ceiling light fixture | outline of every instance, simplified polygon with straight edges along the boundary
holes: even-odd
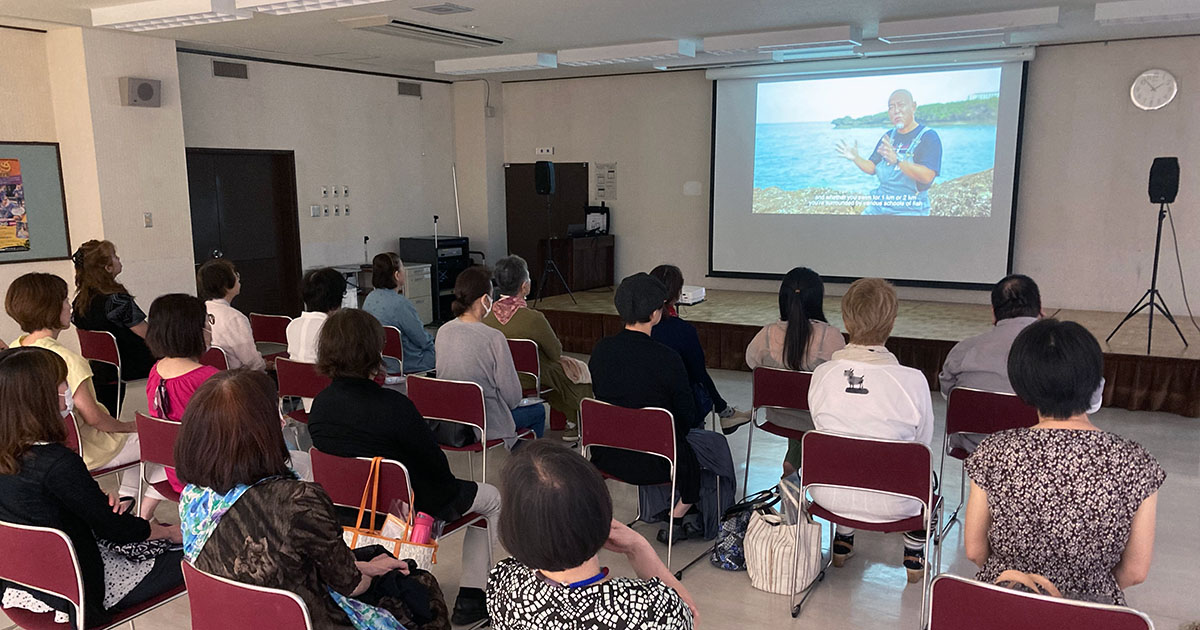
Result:
[[[704,52],[715,55],[777,52],[810,49],[835,48],[843,48],[847,46],[860,46],[862,39],[862,28],[847,26],[835,26],[807,29],[714,36],[704,38],[702,44]]]
[[[848,45],[839,47],[827,47],[797,50],[779,51],[771,53],[773,61],[777,62],[840,58],[847,57],[862,57],[863,53],[858,51],[856,46]]]
[[[465,48],[482,48],[502,45],[505,41],[499,38],[464,32],[396,19],[386,15],[379,15],[338,20],[342,24],[353,29]]]
[[[762,53],[746,53],[715,55],[698,52],[694,58],[675,60],[666,60],[654,63],[653,67],[658,70],[704,69],[718,67],[728,67],[737,65],[770,63],[774,60],[770,54]]]
[[[698,41],[693,39],[662,41],[598,47],[559,50],[557,54],[558,64],[562,66],[578,67],[630,63],[657,61],[695,57]]]
[[[440,60],[435,61],[435,72],[440,74],[461,75],[536,70],[553,69],[557,67],[556,55],[551,53],[538,53],[537,52],[458,59]]]
[[[1174,21],[1180,21],[1200,19],[1200,0],[1127,0],[1123,1],[1096,3],[1095,8],[1095,20],[1104,25]]]
[[[955,16],[930,19],[884,22],[879,24],[878,40],[887,44],[895,44],[1002,36],[1011,31],[1059,26],[1059,7],[1049,7],[982,14]]]
[[[190,26],[251,18],[251,13],[237,10],[234,0],[149,0],[143,2],[90,9],[92,26],[140,32],[145,31]]]
[[[385,1],[386,0],[236,0],[236,8],[274,15],[284,15],[329,9],[362,5]]]

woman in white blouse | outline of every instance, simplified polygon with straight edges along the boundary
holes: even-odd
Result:
[[[900,365],[897,359],[884,345],[891,332],[898,311],[898,301],[893,287],[881,278],[865,278],[853,282],[841,301],[843,321],[849,336],[849,344],[815,369],[809,391],[809,400],[814,424],[817,429],[863,437],[931,443],[934,419],[928,379],[918,370]],[[835,488],[813,488],[810,493],[817,504],[843,517],[864,522],[888,522],[921,514],[921,504],[913,499],[890,496],[867,491]],[[924,552],[926,531],[905,532],[904,564],[910,583],[922,581],[925,568]],[[854,529],[838,525],[833,547],[833,564],[839,567],[853,554]]]
[[[238,296],[241,290],[240,277],[231,261],[224,259],[213,259],[202,264],[197,273],[197,286],[199,297],[205,300],[212,330],[212,345],[225,350],[230,369],[244,367],[259,370],[265,369],[265,362],[255,345],[249,320],[247,316],[231,306],[232,300]]]

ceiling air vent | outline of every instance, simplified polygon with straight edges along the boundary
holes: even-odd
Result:
[[[398,81],[398,94],[402,96],[415,96],[420,98],[422,94],[421,89],[421,84],[408,82]]]
[[[248,79],[248,68],[247,64],[214,60],[212,61],[213,71],[213,75],[217,77],[223,77],[239,79]]]
[[[447,2],[440,4],[423,6],[419,7],[414,7],[413,10],[420,11],[437,15],[446,15],[464,13],[473,11],[473,8]]]
[[[384,34],[416,40],[467,48],[483,48],[497,46],[504,43],[503,39],[462,32],[396,19],[388,16],[367,16],[367,17],[343,19],[339,22],[353,29]]]

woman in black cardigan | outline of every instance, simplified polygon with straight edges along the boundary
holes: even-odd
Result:
[[[0,520],[16,524],[46,527],[61,530],[70,538],[79,560],[85,592],[84,627],[90,627],[109,619],[111,612],[142,603],[182,583],[180,551],[165,551],[156,557],[139,563],[111,550],[110,544],[98,545],[97,539],[118,545],[160,539],[181,543],[179,525],[165,526],[124,513],[115,497],[107,497],[90,475],[81,457],[63,444],[66,436],[62,417],[70,411],[66,385],[67,368],[62,359],[52,352],[38,347],[23,347],[0,351],[0,441]],[[37,612],[46,611],[45,606],[69,615],[72,611],[69,603],[56,597],[25,591],[10,583],[0,583],[6,607],[19,607]]]
[[[341,309],[331,315],[322,327],[318,341],[318,370],[332,379],[332,383],[315,398],[310,413],[308,427],[315,447],[328,454],[344,457],[382,457],[400,462],[408,469],[417,509],[443,521],[454,521],[471,512],[481,513],[490,522],[487,530],[468,528],[464,542],[462,579],[452,618],[454,625],[468,625],[486,617],[484,593],[500,508],[500,492],[493,486],[454,478],[445,456],[424,419],[411,401],[398,391],[382,387],[373,379],[383,373],[381,358],[385,331],[373,315],[358,309]]]

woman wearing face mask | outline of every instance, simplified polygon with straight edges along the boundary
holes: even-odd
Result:
[[[9,347],[35,346],[49,350],[61,357],[67,366],[66,382],[71,394],[67,399],[67,413],[74,412],[80,440],[80,451],[88,470],[95,470],[137,462],[140,457],[140,448],[135,424],[118,422],[97,400],[93,384],[93,374],[87,360],[57,341],[60,333],[70,327],[71,311],[67,283],[56,275],[42,273],[28,273],[14,280],[7,290],[5,301],[6,312],[14,319],[26,334],[13,341]],[[132,498],[137,494],[139,486],[138,469],[130,468],[120,474],[120,496]],[[149,491],[146,498],[162,498],[157,492]]]
[[[517,429],[531,428],[539,438],[543,435],[545,421],[545,410],[542,404],[518,406],[522,398],[522,389],[505,336],[499,331],[484,324],[483,320],[490,312],[493,304],[491,274],[486,266],[473,266],[461,272],[455,282],[452,310],[456,317],[439,328],[435,343],[437,378],[475,382],[483,389],[487,427],[487,439],[503,439],[510,449],[515,445]]]

